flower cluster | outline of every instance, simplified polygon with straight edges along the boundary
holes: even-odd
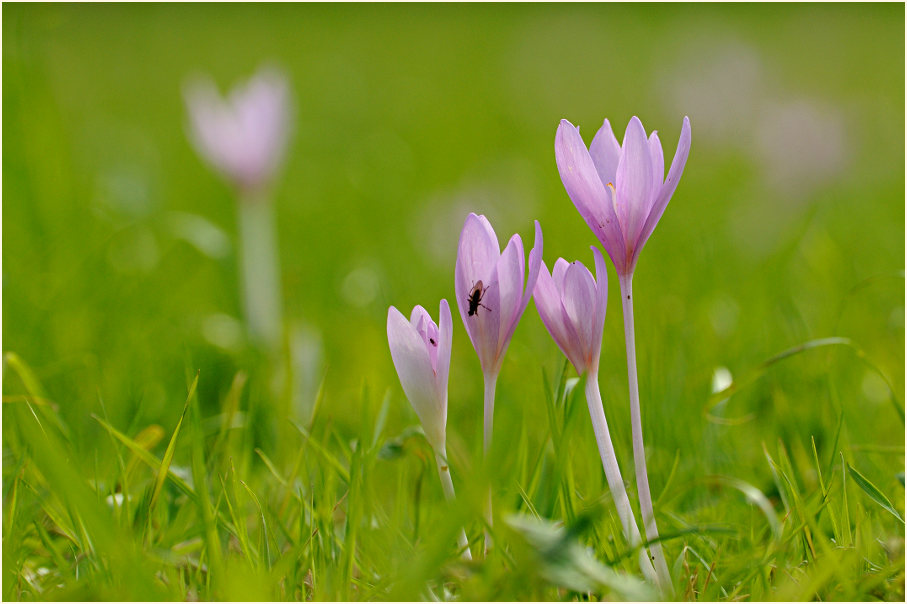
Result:
[[[480,362],[485,381],[484,452],[490,452],[496,382],[508,345],[531,297],[548,332],[579,374],[585,374],[588,406],[606,477],[629,544],[640,549],[640,567],[666,597],[672,594],[671,578],[659,543],[644,548],[612,446],[598,386],[598,373],[607,301],[607,271],[603,254],[593,245],[595,276],[581,263],[557,259],[551,272],[542,259],[543,242],[541,226],[535,221],[535,242],[526,264],[523,242],[514,234],[502,252],[495,231],[485,216],[468,214],[459,239],[454,287],[461,318]],[[635,467],[643,521],[648,541],[658,538],[646,474],[639,408],[631,295],[632,278],[640,253],[674,193],[686,163],[690,146],[690,122],[684,118],[676,154],[665,178],[663,150],[656,132],[648,136],[638,117],[630,119],[621,145],[617,140],[607,119],[587,148],[576,127],[562,119],[555,138],[555,158],[566,192],[610,257],[620,281],[625,326]],[[390,349],[403,389],[424,426],[426,437],[436,452],[446,457],[445,437],[452,328],[448,302],[440,301],[440,329],[419,305],[408,322],[393,306],[389,308],[387,329]],[[490,497],[486,521],[491,527]],[[452,484],[444,491],[453,498]]]
[[[672,596],[671,579],[658,537],[647,474],[638,389],[631,280],[641,252],[663,214],[679,182],[689,154],[691,137],[689,118],[684,118],[677,148],[666,177],[663,150],[656,131],[648,136],[639,118],[632,117],[619,144],[607,118],[587,148],[576,126],[562,119],[555,135],[555,162],[566,192],[609,256],[618,275],[623,311],[635,473],[645,536],[651,545],[645,548],[621,476],[597,384],[607,300],[607,271],[602,253],[593,246],[595,277],[583,264],[558,258],[550,272],[543,260],[543,230],[536,220],[534,243],[527,260],[521,237],[513,234],[502,252],[496,233],[484,215],[468,214],[458,242],[454,288],[460,316],[480,363],[484,379],[484,455],[491,453],[496,382],[512,336],[533,294],[542,323],[579,374],[584,375],[587,402],[603,468],[628,543],[639,550],[641,571],[656,583],[664,597]],[[250,336],[277,351],[282,335],[273,212],[264,195],[282,160],[291,127],[289,86],[280,72],[265,69],[223,100],[210,80],[198,81],[186,88],[190,138],[201,156],[234,185],[240,198],[242,278]],[[451,357],[453,325],[448,301],[440,300],[438,324],[421,305],[414,308],[408,321],[393,305],[388,309],[387,334],[391,355],[402,386],[422,424],[427,441],[434,450],[444,494],[453,500],[454,492],[446,451],[447,391]],[[472,557],[464,530],[458,539],[464,558]],[[489,490],[485,521],[492,527],[492,496]],[[492,540],[486,529],[486,553]]]

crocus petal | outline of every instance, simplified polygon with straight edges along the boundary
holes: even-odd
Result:
[[[615,264],[624,265],[626,258],[626,247],[617,215],[614,211],[611,194],[602,181],[588,150],[577,129],[568,120],[561,120],[556,136],[555,145],[556,162],[562,181],[569,196],[588,225],[594,232],[610,255]]]
[[[421,305],[417,305],[411,313],[410,322],[413,328],[422,340],[424,348],[428,352],[433,372],[436,373],[438,360],[437,342],[438,332],[437,327],[427,311]],[[435,340],[435,344],[430,343],[433,338]]]
[[[615,208],[628,249],[628,257],[635,253],[634,244],[645,222],[653,193],[652,161],[644,127],[638,118],[634,116],[628,124],[622,146],[622,152],[617,170],[615,187],[616,189]]]
[[[500,321],[497,342],[497,350],[502,351],[514,329],[516,323],[519,319],[523,295],[525,263],[524,249],[519,235],[515,233],[510,240],[504,250],[497,264],[497,270],[498,278],[497,285],[500,303]]]
[[[529,267],[528,276],[526,283],[525,291],[519,313],[521,317],[534,291],[534,288],[539,272],[542,259],[543,249],[543,236],[540,224],[536,219],[535,224],[534,244],[529,256],[528,263]]]
[[[676,151],[671,166],[664,184],[660,190],[657,197],[635,244],[635,248],[639,250],[644,246],[664,212],[678,184],[682,174],[689,154],[691,143],[691,131],[689,118],[685,116]]]
[[[596,134],[589,148],[589,152],[601,180],[604,185],[615,182],[617,169],[621,154],[621,148],[613,132],[609,120],[605,119],[603,125]]]
[[[245,87],[237,87],[231,95],[231,104],[235,111],[235,118],[243,140],[239,141],[244,158],[243,167],[246,173],[245,178],[252,184],[268,178],[282,159],[286,144],[289,130],[289,94],[287,81],[280,74],[271,70],[263,70],[254,76]]]
[[[496,372],[501,349],[500,344],[501,334],[510,319],[507,308],[502,305],[501,298],[501,277],[496,264],[488,278],[483,284],[485,292],[481,294],[480,305],[473,316],[466,316],[465,324],[478,354],[484,372]]]
[[[560,319],[563,324],[563,343],[559,343],[559,346],[574,366],[577,372],[581,374],[588,369],[586,361],[586,355],[582,345],[582,340],[578,332],[577,327],[571,320],[564,303],[562,290],[559,294],[561,299],[559,307]]]
[[[648,148],[651,159],[653,183],[652,193],[650,196],[649,209],[650,211],[663,187],[665,175],[664,174],[664,162],[662,146],[656,131],[653,131],[649,137],[648,142]]]
[[[605,321],[607,306],[608,277],[606,264],[602,255],[597,247],[591,246],[593,253],[596,272],[596,287],[597,289],[595,311],[596,339],[592,344],[595,355],[593,359],[593,368],[597,368],[601,348],[602,334]]]
[[[544,323],[551,333],[563,334],[563,319],[560,315],[561,300],[559,291],[543,260],[534,291],[534,298],[537,309]]]
[[[552,275],[553,280],[558,291],[563,291],[564,287],[564,280],[567,270],[570,265],[564,258],[559,258],[555,263]]]
[[[434,375],[429,356],[422,338],[413,326],[395,307],[391,306],[388,311],[387,332],[390,352],[404,392],[420,419],[430,444],[434,447],[444,446],[445,426],[444,420],[441,416],[437,398]]]
[[[230,154],[225,152],[225,148],[228,143],[225,136],[225,121],[223,117],[224,109],[215,85],[210,79],[205,78],[188,83],[184,90],[184,95],[189,117],[189,137],[198,154],[222,174],[227,175],[232,168],[228,159]]]
[[[455,273],[455,290],[457,298],[457,304],[465,322],[469,305],[467,300],[469,293],[477,281],[483,280],[483,284],[487,286],[490,281],[491,274],[500,256],[500,249],[495,232],[485,217],[470,213],[466,219],[459,239]]]
[[[573,262],[567,270],[565,277],[565,285],[562,294],[562,303],[571,323],[575,327],[583,360],[583,368],[577,367],[578,371],[584,370],[591,362],[593,354],[592,346],[596,338],[595,332],[596,312],[596,284],[591,274],[585,266],[577,262]]]
[[[499,337],[502,329],[501,324],[508,319],[502,312],[502,308],[500,300],[501,291],[497,266],[493,265],[491,272],[485,275],[480,279],[469,279],[462,295],[458,294],[458,302],[462,319],[468,335],[479,357],[483,372],[488,372],[494,369],[498,355]],[[470,316],[468,312],[470,294],[480,281],[483,288],[476,311]]]
[[[548,270],[546,265],[542,261],[533,296],[538,311],[543,323],[559,348],[577,369],[578,373],[582,371],[583,361],[582,352],[577,350],[576,343],[578,339],[565,311],[562,303],[561,294]]]
[[[439,394],[443,394],[443,405],[442,416],[446,426],[448,380],[451,355],[452,341],[452,320],[450,308],[446,299],[441,299],[439,307],[439,318],[438,351],[436,378],[436,383]]]

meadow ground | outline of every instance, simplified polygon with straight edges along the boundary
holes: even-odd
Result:
[[[446,503],[427,443],[394,371],[385,334],[387,309],[453,302],[457,237],[469,211],[487,215],[502,241],[516,231],[531,242],[533,219],[542,223],[546,264],[561,257],[591,265],[592,235],[564,191],[554,160],[554,134],[561,117],[580,126],[587,143],[606,116],[619,132],[633,114],[658,133],[671,158],[684,114],[692,120],[692,150],[680,185],[640,259],[634,283],[643,425],[655,511],[680,600],[904,600],[904,5],[139,5],[3,5],[3,518],[2,593],[5,600],[114,599],[569,600],[653,598],[623,537],[603,475],[580,385],[530,303],[509,347],[498,383],[494,450],[482,461],[482,372],[455,309],[447,445],[458,501]],[[231,188],[201,161],[187,139],[183,87],[193,74],[209,73],[224,90],[269,61],[287,72],[294,93],[294,133],[274,192],[287,344],[278,356],[263,354],[246,341],[237,267],[237,207]],[[622,321],[612,266],[599,383],[630,501],[636,506]],[[483,508],[487,485],[493,485],[495,547],[482,559]],[[465,526],[475,561],[459,558],[455,536]]]

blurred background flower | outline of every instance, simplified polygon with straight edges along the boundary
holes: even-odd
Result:
[[[258,189],[266,186],[281,164],[291,130],[292,116],[288,82],[285,76],[274,68],[262,68],[246,82],[235,86],[225,99],[221,97],[214,82],[208,77],[198,76],[186,85],[184,94],[189,114],[189,127],[190,137],[199,154],[213,167],[241,189]]]

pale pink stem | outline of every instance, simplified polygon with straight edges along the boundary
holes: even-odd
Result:
[[[598,381],[598,369],[586,373],[586,397],[594,432],[607,482],[624,530],[624,535],[631,547],[639,546],[642,541],[620,471],[604,412]],[[649,580],[655,580],[656,576],[651,562],[645,548],[641,548],[639,555],[640,568]]]
[[[249,335],[252,341],[272,353],[279,352],[283,334],[281,294],[279,276],[279,261],[276,238],[276,229],[273,204],[259,193],[241,193],[239,203],[239,251],[244,307]]]
[[[648,480],[640,410],[635,345],[635,337],[632,296],[632,274],[619,277],[624,320],[630,402],[632,436],[637,485],[641,511],[647,541],[652,541],[658,538],[657,528]],[[660,542],[650,544],[650,551],[656,571],[658,585],[664,595],[668,596],[673,592],[671,579]]]
[[[497,375],[496,373],[486,373],[484,377],[484,415],[483,438],[483,450],[486,461],[486,467],[490,467],[488,463],[488,457],[490,453],[492,441],[493,425],[494,405]],[[485,518],[489,527],[493,525],[492,512],[492,495],[491,488],[489,485],[485,514]],[[489,550],[492,546],[492,538],[489,531],[485,529],[485,551],[486,557]]]
[[[447,458],[446,450],[442,449],[442,451],[436,452],[436,461],[440,479],[445,496],[448,501],[455,500],[455,494],[451,476],[446,458]],[[462,557],[467,560],[472,559],[467,538],[464,529],[461,528],[458,538],[458,543],[459,547],[462,551]]]

